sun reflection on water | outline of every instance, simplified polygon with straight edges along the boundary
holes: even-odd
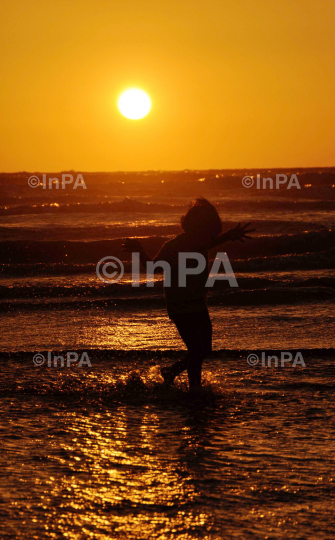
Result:
[[[190,457],[178,459],[178,441],[168,437],[168,418],[159,416],[148,408],[142,412],[133,410],[129,413],[124,407],[119,407],[116,414],[107,414],[110,421],[101,425],[101,415],[95,414],[88,416],[69,412],[66,417],[68,443],[55,448],[49,458],[54,460],[55,474],[46,481],[51,487],[48,498],[52,508],[59,503],[63,513],[57,518],[57,529],[66,537],[81,538],[80,534],[91,536],[94,529],[94,538],[110,538],[111,525],[114,533],[132,538],[156,537],[165,538],[165,534],[178,533],[178,538],[192,539],[192,531],[200,527],[203,531],[211,528],[211,517],[204,512],[196,513],[194,506],[201,494],[192,481],[192,461]],[[55,530],[54,520],[59,508],[45,514],[47,530]],[[162,438],[168,439],[165,450],[161,449]],[[189,433],[187,431],[185,444],[190,448]],[[186,451],[182,444],[179,449],[182,454]],[[72,532],[78,528],[77,535]]]

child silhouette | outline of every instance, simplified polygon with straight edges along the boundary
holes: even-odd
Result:
[[[187,212],[181,219],[181,225],[183,232],[165,243],[161,248],[154,259],[150,259],[138,240],[128,238],[123,245],[124,250],[132,252],[139,252],[141,263],[145,268],[148,261],[165,261],[170,264],[171,274],[171,286],[164,285],[164,290],[168,315],[175,324],[187,348],[187,355],[169,367],[162,368],[161,373],[165,383],[172,384],[176,376],[187,369],[190,390],[195,390],[201,387],[201,372],[203,360],[212,352],[212,326],[206,303],[206,282],[209,274],[208,269],[208,250],[226,242],[238,240],[243,242],[254,229],[247,230],[251,223],[241,226],[240,222],[235,228],[222,233],[222,224],[217,210],[210,202],[203,198],[197,198],[191,204]],[[193,253],[203,255],[207,264],[202,272],[187,275],[186,286],[180,286],[179,280],[180,270],[179,253]],[[187,262],[187,268],[192,268],[197,261],[191,259],[191,255]],[[163,271],[160,268],[154,271]]]

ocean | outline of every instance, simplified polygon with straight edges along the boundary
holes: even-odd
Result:
[[[42,172],[0,174],[0,334],[1,460],[0,479],[0,538],[186,539],[205,538],[297,538],[332,539],[334,509],[334,464],[335,256],[335,169],[328,169],[169,171],[82,173],[86,189],[52,180],[43,187]],[[228,280],[217,280],[208,293],[208,306],[213,324],[213,353],[203,364],[203,391],[195,397],[188,392],[187,375],[182,374],[171,388],[164,387],[159,368],[179,358],[186,349],[166,311],[161,276],[157,276],[149,288],[142,273],[139,288],[131,285],[131,255],[121,250],[125,238],[139,238],[150,256],[154,256],[163,243],[181,231],[179,223],[191,200],[203,195],[219,208],[224,230],[249,221],[255,230],[250,241],[227,243],[216,250],[227,254],[239,287],[231,287]],[[124,265],[124,275],[118,282],[102,282],[95,269],[103,257],[117,257]],[[277,174],[296,175],[299,186],[282,183],[275,187]],[[61,173],[45,173],[47,178],[61,179]],[[31,188],[28,181],[33,175],[40,180]],[[274,179],[263,184],[255,182],[258,177]],[[210,260],[215,260],[216,251],[210,251]],[[76,178],[76,171],[62,171]]]

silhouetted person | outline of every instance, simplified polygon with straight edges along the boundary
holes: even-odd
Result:
[[[222,224],[216,208],[204,198],[197,198],[192,202],[188,211],[181,219],[181,224],[183,232],[164,244],[154,259],[148,257],[139,241],[135,239],[126,239],[123,249],[133,252],[139,252],[141,263],[145,268],[148,261],[165,261],[169,263],[171,270],[171,286],[164,287],[168,315],[175,324],[187,348],[186,356],[169,367],[161,368],[161,373],[166,383],[172,384],[175,377],[187,369],[190,390],[196,389],[201,386],[201,370],[203,361],[212,352],[212,326],[206,303],[206,282],[208,278],[208,250],[230,240],[239,240],[243,242],[253,230],[248,230],[249,223],[242,227],[240,225],[221,234]],[[191,251],[205,256],[206,268],[200,273],[186,275],[186,286],[180,286],[178,279],[180,269],[178,263],[179,253],[190,253]],[[198,262],[194,259],[188,259],[187,268],[197,267]]]

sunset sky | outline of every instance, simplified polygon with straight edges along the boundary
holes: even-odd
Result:
[[[72,169],[86,171],[177,170],[181,169],[335,166],[335,0],[2,0],[0,11],[1,136],[0,153],[0,171],[56,171]],[[120,114],[117,104],[120,93],[132,87],[141,88],[151,97],[152,109],[142,120],[129,120]]]

